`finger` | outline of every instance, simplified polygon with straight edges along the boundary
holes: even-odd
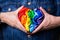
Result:
[[[33,34],[39,31],[42,27],[42,25],[40,25],[31,33]]]
[[[43,30],[44,24],[45,23],[46,23],[44,18],[43,22],[31,33],[33,34],[41,30]]]
[[[40,10],[45,14],[48,13],[41,7],[40,6]]]
[[[15,15],[19,14],[17,13],[25,6],[22,6],[20,7],[15,11],[14,12]]]
[[[20,24],[21,30],[26,33],[28,32],[26,30],[21,23]]]
[[[17,20],[18,24],[17,22],[17,27],[19,27],[19,29],[26,33],[27,33],[27,32],[23,25],[18,21]]]
[[[22,6],[18,8],[17,11],[19,11],[25,6]]]

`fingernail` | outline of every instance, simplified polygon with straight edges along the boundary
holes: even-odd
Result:
[[[40,9],[42,8],[41,6]]]

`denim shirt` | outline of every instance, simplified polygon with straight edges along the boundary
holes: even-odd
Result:
[[[18,8],[23,5],[31,9],[34,9],[34,8],[39,8],[41,5],[49,13],[56,16],[60,16],[60,0],[0,0],[0,6],[1,7],[0,10],[1,10],[1,12],[14,11],[17,10],[17,8]],[[3,24],[1,25],[2,26],[0,30],[2,31],[0,32],[0,40],[58,40],[59,39],[59,35],[60,35],[60,28],[51,29],[51,30],[44,30],[44,31],[37,32],[36,34],[32,35],[29,38],[28,35],[20,30],[15,28],[12,28],[12,27],[6,24]],[[2,9],[2,10],[1,9]]]

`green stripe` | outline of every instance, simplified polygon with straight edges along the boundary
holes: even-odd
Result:
[[[28,12],[28,16],[31,18],[35,17],[34,16],[34,11],[33,10],[29,10]]]

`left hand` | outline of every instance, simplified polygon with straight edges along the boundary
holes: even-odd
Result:
[[[45,30],[53,28],[52,26],[54,26],[52,22],[53,20],[54,22],[55,16],[48,14],[41,6],[40,9],[43,13],[44,15],[44,20],[42,22],[32,33],[33,34],[39,31],[40,30]]]

